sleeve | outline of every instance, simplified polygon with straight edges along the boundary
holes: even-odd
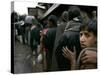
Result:
[[[30,46],[32,50],[36,48],[37,43],[36,42],[36,34],[35,36],[36,32],[36,29],[32,29],[34,30],[31,30],[30,39]]]

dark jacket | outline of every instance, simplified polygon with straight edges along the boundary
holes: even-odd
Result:
[[[53,71],[57,71],[58,69],[57,62],[55,56],[56,46],[57,48],[59,40],[63,33],[65,29],[67,23],[66,22],[62,22],[57,28],[55,40],[53,51],[52,58],[52,63],[51,70]]]
[[[30,46],[32,50],[36,49],[38,44],[40,43],[40,31],[41,29],[37,27],[36,27],[32,29],[30,33],[31,33],[30,36]]]
[[[72,50],[73,52],[73,47],[75,47],[77,51],[76,52],[77,54],[76,55],[78,56],[80,52],[81,49],[80,48],[79,35],[79,31],[80,23],[76,21],[72,20],[68,22],[66,26],[65,31],[62,36],[58,43],[58,45],[56,49],[55,56],[56,54],[56,58],[58,65],[60,71],[66,70],[70,70],[71,65],[69,60],[66,59],[62,54],[63,54],[62,49],[62,48],[67,46],[69,50]]]
[[[52,27],[54,28],[49,28],[47,33],[45,37],[45,47],[47,50],[46,54],[47,66],[47,71],[50,71],[51,66],[52,62],[52,56],[54,45],[56,33],[56,27]]]
[[[56,34],[56,27],[52,27],[54,28],[49,28],[47,33],[45,37],[45,47],[51,51],[49,52],[52,52],[54,45],[55,38]]]

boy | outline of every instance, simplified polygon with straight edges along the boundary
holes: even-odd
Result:
[[[76,62],[76,57],[75,59],[76,56],[75,49],[74,47],[74,52],[72,52],[66,47],[67,48],[63,48],[64,55],[63,53],[63,55],[68,59],[71,61],[71,69],[76,69],[77,66],[77,69],[93,69],[97,68],[97,23],[93,21],[89,21],[88,23],[83,23],[85,24],[81,25],[80,30],[80,42],[82,50],[80,53],[79,58],[78,56],[77,65]]]

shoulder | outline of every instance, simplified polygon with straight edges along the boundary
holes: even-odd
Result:
[[[56,31],[57,27],[53,27],[55,28],[49,28],[47,33],[54,33]]]

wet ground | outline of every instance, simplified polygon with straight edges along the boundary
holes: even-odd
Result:
[[[42,64],[39,63],[35,65],[33,64],[34,58],[34,56],[29,46],[28,45],[24,45],[17,41],[15,43],[14,59],[14,73],[18,73],[16,74],[21,73],[32,73],[39,72],[43,72],[42,69]]]

